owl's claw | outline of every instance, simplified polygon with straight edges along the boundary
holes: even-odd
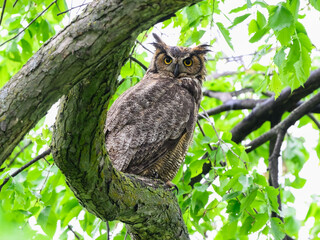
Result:
[[[177,186],[170,181],[168,181],[164,184],[173,191],[176,190],[178,195],[179,191],[179,190]]]

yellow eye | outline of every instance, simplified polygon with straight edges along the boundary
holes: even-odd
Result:
[[[172,60],[173,59],[168,56],[167,55],[164,59],[164,63],[168,65],[171,64]]]
[[[190,67],[193,63],[193,62],[190,58],[186,58],[183,62],[185,66]]]

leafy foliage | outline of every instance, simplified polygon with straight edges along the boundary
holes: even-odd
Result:
[[[179,189],[177,197],[190,234],[201,239],[211,236],[215,239],[283,239],[286,234],[298,238],[300,226],[314,218],[314,225],[309,229],[310,235],[316,238],[320,232],[320,215],[319,196],[314,196],[305,219],[298,220],[290,204],[296,200],[289,188],[301,189],[307,181],[298,175],[310,156],[304,146],[304,139],[288,136],[282,153],[284,168],[280,190],[269,185],[267,173],[269,146],[265,144],[248,154],[243,144],[238,144],[232,141],[231,129],[249,114],[247,110],[221,112],[207,119],[201,119],[195,130],[194,140],[183,165],[174,180]],[[181,10],[174,17],[158,25],[165,31],[172,28],[180,33],[179,44],[187,46],[198,44],[204,39],[208,39],[214,47],[207,64],[208,79],[204,84],[204,89],[220,92],[231,92],[248,87],[254,89],[243,94],[242,98],[264,98],[262,91],[271,90],[277,97],[285,87],[289,86],[293,89],[305,83],[311,71],[311,54],[314,48],[305,28],[301,22],[301,5],[299,0],[292,0],[271,5],[259,0],[253,1],[248,0],[243,6],[233,7],[227,14],[223,9],[224,1],[207,0]],[[42,159],[9,181],[0,191],[0,220],[6,224],[0,226],[0,232],[15,239],[21,238],[50,239],[57,235],[62,239],[67,239],[70,234],[78,234],[87,239],[105,239],[108,232],[106,224],[83,209],[66,184],[63,175],[54,164],[51,156]],[[0,86],[4,85],[40,47],[48,39],[56,33],[56,29],[63,26],[62,17],[56,14],[66,9],[66,2],[58,1],[51,8],[25,31],[16,38],[0,48]],[[45,126],[43,119],[10,156],[1,172],[1,181],[50,146],[51,136],[51,129]],[[216,41],[226,43],[229,49],[235,50],[233,31],[238,27],[248,27],[249,43],[257,44],[255,53],[251,55],[250,63],[237,65],[236,73],[214,79],[212,76],[224,62],[226,51],[215,46]],[[30,1],[19,0],[14,8],[11,4],[6,7],[1,32],[3,42],[17,34],[45,8],[51,1]],[[122,93],[141,79],[145,72],[135,61],[129,61],[122,67],[120,75],[121,84],[110,102],[111,103]],[[124,239],[126,232],[124,225],[118,222],[110,222],[108,226],[113,239]],[[131,55],[147,66],[150,54],[144,49],[137,45]],[[202,106],[206,111],[222,104],[221,100],[205,96],[202,102]],[[265,124],[249,135],[247,139],[252,140],[266,132],[270,126]],[[192,179],[200,175],[205,164],[211,165],[211,170],[202,177],[201,181],[191,184]],[[319,1],[311,0],[310,4],[315,10],[320,10]],[[140,34],[138,40],[143,44],[150,32]],[[287,211],[280,211],[277,197],[280,192],[282,196],[282,208]],[[301,126],[311,124],[311,120],[303,118],[300,122]],[[285,221],[272,217],[272,212],[280,214]],[[261,59],[267,55],[271,59],[267,65]],[[319,157],[320,151],[319,145],[316,150]],[[22,231],[13,231],[18,228]]]

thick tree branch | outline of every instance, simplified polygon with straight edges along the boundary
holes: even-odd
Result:
[[[93,81],[104,71],[108,63],[111,51],[117,49],[120,55],[126,52],[118,47],[125,41],[130,48],[139,33],[150,27],[162,18],[170,15],[179,9],[198,0],[181,1],[145,1],[141,0],[129,1],[100,1],[92,1],[82,13],[68,26],[47,42],[43,46],[0,91],[0,166],[27,132],[44,116],[49,109],[62,95],[67,93],[79,80]],[[126,59],[112,59],[117,62],[116,68],[120,68]],[[116,90],[116,82],[111,81],[108,86],[111,91]]]
[[[117,85],[117,78],[122,65],[128,57],[131,49],[138,34],[158,21],[172,14],[180,8],[195,1],[155,1],[141,2],[137,0],[130,2],[122,2],[118,4],[121,9],[109,11],[113,6],[106,5],[99,13],[110,20],[103,29],[109,31],[107,26],[114,25],[121,29],[108,33],[114,35],[121,35],[117,41],[113,42],[111,47],[104,51],[104,55],[99,61],[98,67],[91,69],[92,73],[76,84],[61,101],[60,109],[58,115],[51,146],[55,162],[65,176],[69,185],[81,203],[91,212],[105,221],[119,220],[125,223],[128,230],[133,239],[189,239],[188,233],[182,217],[181,212],[174,193],[165,187],[163,182],[155,181],[116,171],[112,166],[105,148],[104,125],[106,117],[108,101],[112,95]],[[126,17],[126,22],[121,21]],[[129,6],[121,6],[125,3]],[[129,20],[126,14],[130,15]]]
[[[285,131],[285,133],[290,126],[291,126],[298,120],[302,117],[310,112],[313,108],[319,104],[320,104],[320,92],[319,92],[309,100],[305,102],[291,112],[289,116],[280,123],[278,124],[269,131],[247,144],[247,152],[250,152],[264,143],[268,141],[272,138],[276,136],[281,132]]]

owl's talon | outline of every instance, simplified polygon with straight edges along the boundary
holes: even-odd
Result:
[[[177,186],[170,181],[168,181],[164,184],[173,191],[176,190],[178,195],[179,191],[179,190]]]

